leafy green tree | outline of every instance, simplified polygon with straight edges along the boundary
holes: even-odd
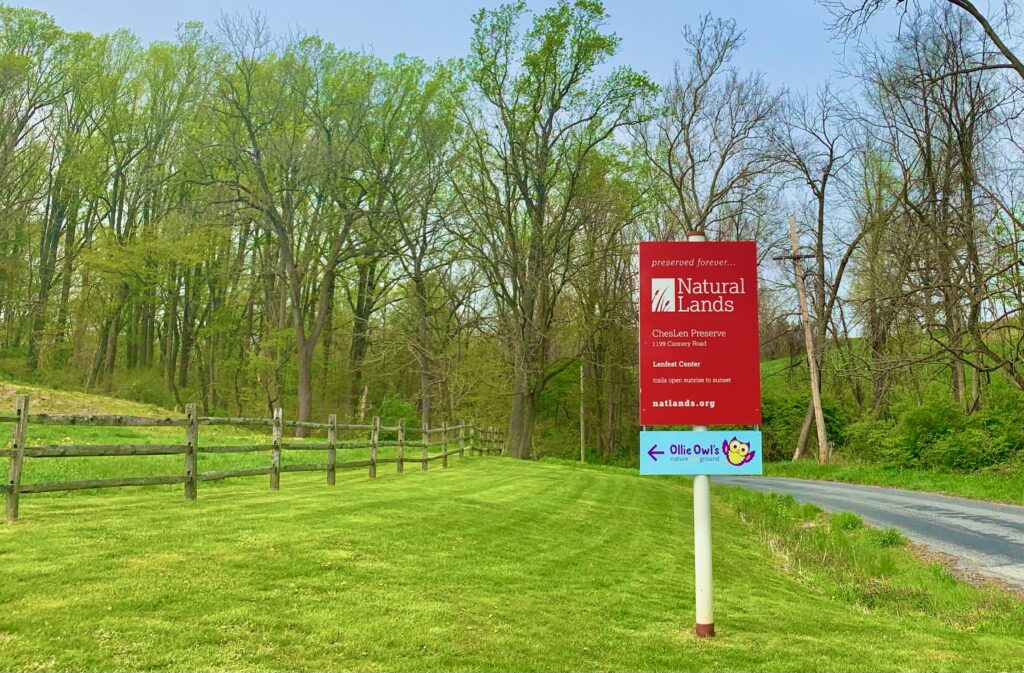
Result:
[[[256,215],[276,254],[279,296],[276,327],[293,329],[297,359],[297,407],[299,421],[309,420],[312,407],[312,370],[314,351],[323,333],[333,300],[333,277],[352,248],[352,229],[362,219],[369,189],[359,139],[373,127],[371,92],[382,65],[374,58],[339,50],[317,38],[304,38],[279,51],[271,49],[265,25],[259,21],[225,20],[222,30],[226,50],[218,77],[216,111],[220,120],[220,133],[228,185]]]
[[[523,2],[477,13],[468,73],[476,103],[465,110],[465,121],[470,130],[465,163],[456,182],[465,217],[462,241],[485,276],[499,311],[502,333],[512,354],[513,384],[509,426],[509,451],[514,457],[530,457],[537,409],[544,386],[557,371],[549,368],[552,326],[560,295],[574,272],[573,252],[584,221],[577,208],[593,160],[601,146],[611,141],[617,130],[636,123],[636,105],[656,90],[647,77],[627,68],[615,68],[606,78],[597,77],[597,70],[618,50],[619,38],[603,29],[607,16],[602,3],[589,0],[563,1],[533,17],[524,29],[528,12]]]

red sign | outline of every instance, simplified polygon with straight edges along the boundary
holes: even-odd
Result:
[[[761,424],[756,253],[754,241],[724,242],[672,242],[640,242],[639,338],[640,342],[640,425],[738,425]]]

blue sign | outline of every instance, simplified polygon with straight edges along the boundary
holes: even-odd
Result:
[[[719,431],[641,431],[640,436],[640,474],[665,475],[762,475],[762,447],[760,431],[723,430]]]

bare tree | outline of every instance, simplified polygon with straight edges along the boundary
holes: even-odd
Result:
[[[822,373],[829,326],[840,295],[844,275],[850,260],[865,231],[854,232],[845,243],[839,235],[834,209],[837,201],[838,183],[851,163],[854,147],[844,111],[845,103],[826,85],[818,91],[815,99],[799,96],[788,99],[782,116],[784,121],[773,129],[772,141],[776,157],[788,169],[791,180],[810,197],[806,200],[811,214],[809,229],[811,234],[814,263],[810,305],[813,319],[812,344],[818,376]],[[814,419],[813,399],[809,404],[793,459],[798,459],[804,452]],[[836,260],[829,259],[827,252],[833,248],[833,237],[842,251]],[[826,455],[827,447],[819,447],[819,456]]]
[[[645,110],[651,121],[630,130],[647,161],[643,168],[652,185],[651,196],[660,201],[666,221],[657,235],[666,239],[677,238],[691,231],[705,232],[712,237],[737,237],[737,231],[729,231],[746,206],[755,202],[770,185],[774,164],[765,147],[766,134],[778,111],[781,95],[772,91],[759,73],[742,75],[731,62],[745,37],[734,21],[704,15],[697,26],[682,29],[687,61],[675,63],[673,79],[665,86],[659,105]]]
[[[984,33],[991,46],[995,48],[1004,61],[998,61],[986,50],[951,69],[937,75],[941,77],[958,74],[966,74],[987,70],[1013,70],[1024,81],[1024,63],[1018,55],[1021,49],[1013,45],[1024,37],[1020,31],[1021,5],[1013,0],[1002,0],[993,14],[987,14],[972,0],[818,0],[832,14],[833,20],[831,28],[837,36],[851,36],[861,31],[876,14],[890,7],[895,7],[905,15],[911,12],[920,13],[923,4],[935,4],[959,9],[972,19]]]

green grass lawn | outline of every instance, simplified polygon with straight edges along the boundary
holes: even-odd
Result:
[[[281,492],[269,492],[262,477],[200,486],[198,502],[184,502],[179,486],[78,493],[70,496],[28,495],[22,501],[22,521],[0,527],[0,670],[969,670],[1020,670],[1024,657],[1024,607],[1007,595],[962,585],[936,566],[926,566],[866,528],[831,525],[827,516],[787,499],[716,487],[714,519],[717,639],[699,642],[692,634],[693,577],[690,481],[676,478],[638,477],[634,471],[486,458],[468,458],[396,476],[391,465],[372,483],[363,471],[339,473],[336,487],[324,486],[323,475],[283,474]]]
[[[897,487],[905,489],[944,493],[971,498],[1024,504],[1024,465],[1016,467],[1004,465],[972,473],[956,473],[945,471],[886,467],[861,463],[837,463],[820,465],[809,459],[796,462],[765,463],[765,474],[771,476],[827,480],[852,483]]]

